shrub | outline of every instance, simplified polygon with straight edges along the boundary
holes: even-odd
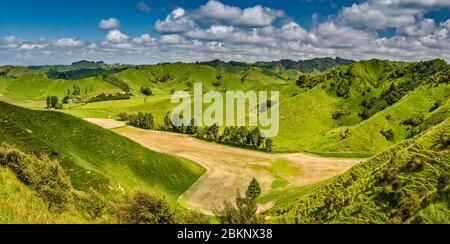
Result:
[[[106,202],[101,195],[96,192],[95,190],[91,189],[90,189],[89,193],[81,192],[75,192],[74,195],[77,205],[78,209],[88,214],[92,220],[94,220],[100,216],[102,215],[102,214],[106,209]]]
[[[394,131],[391,129],[387,130],[381,130],[380,132],[386,139],[387,140],[393,142],[395,138]]]
[[[34,190],[49,203],[49,208],[56,210],[63,210],[68,203],[72,200],[72,186],[69,179],[62,168],[57,160],[51,160],[48,156],[44,155],[40,157],[33,155],[25,154],[13,146],[2,144],[0,147],[0,165],[6,166],[12,170],[20,181]]]
[[[120,112],[118,115],[120,121],[129,121],[130,119],[130,113],[126,112]]]
[[[146,87],[141,87],[141,93],[142,93],[147,96],[152,96],[153,94],[152,90],[150,88]]]
[[[133,224],[173,224],[175,217],[174,212],[169,205],[164,199],[154,195],[150,195],[144,192],[136,192],[129,200],[129,202],[123,204],[120,208],[120,217],[123,222]]]

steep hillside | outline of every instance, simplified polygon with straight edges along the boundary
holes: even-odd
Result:
[[[388,149],[362,164],[356,166],[343,175],[332,180],[304,190],[293,199],[281,201],[267,214],[275,217],[277,221],[289,223],[450,223],[450,198],[450,118],[413,138],[402,142],[395,146]]]
[[[33,111],[0,102],[0,141],[15,145],[21,149],[29,152],[44,153],[59,160],[68,173],[75,188],[85,190],[92,187],[106,194],[112,193],[120,189],[131,190],[144,189],[151,192],[159,192],[174,200],[195,182],[199,176],[203,174],[204,169],[192,162],[174,157],[153,152],[125,138],[72,116],[57,112],[43,111]]]
[[[449,79],[446,73],[450,67],[442,61],[438,60],[426,62],[408,64],[377,60],[369,60],[356,63],[329,71],[322,75],[310,77],[300,76],[295,88],[291,83],[291,89],[286,89],[282,91],[287,98],[279,105],[282,111],[280,125],[280,135],[274,139],[276,151],[290,151],[303,150],[320,153],[338,155],[349,153],[376,153],[406,138],[410,137],[411,131],[421,123],[423,127],[429,127],[445,119],[446,109],[450,95]],[[439,119],[435,119],[435,123],[422,123],[423,118],[433,117],[439,111]],[[418,121],[410,121],[416,117]],[[396,74],[403,71],[402,75]]]

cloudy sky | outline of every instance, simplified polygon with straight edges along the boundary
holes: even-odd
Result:
[[[262,1],[246,0],[176,0],[172,1],[152,0],[22,0],[6,1],[0,10],[0,64],[30,65],[35,64],[64,64],[83,59],[119,63],[143,64],[182,61],[188,62],[209,60],[217,58],[225,60],[248,61],[290,59],[304,59],[327,56],[354,59],[365,59],[378,58],[410,61],[437,58],[443,58],[450,62],[450,0],[364,0],[356,1],[308,0]]]

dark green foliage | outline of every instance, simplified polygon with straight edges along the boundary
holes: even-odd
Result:
[[[70,99],[70,96],[66,96],[68,95],[64,96],[63,100],[62,98],[62,103],[64,104],[68,104]]]
[[[254,199],[258,198],[261,194],[261,187],[258,181],[254,178],[253,178],[250,183],[247,189],[246,193],[246,197],[249,198]]]
[[[117,93],[109,94],[105,93],[101,93],[97,95],[88,100],[92,103],[98,102],[114,100],[127,100],[131,99],[131,96],[129,94],[121,93]]]
[[[264,222],[262,218],[257,215],[257,207],[256,200],[261,193],[261,189],[259,184],[255,178],[253,178],[248,187],[244,198],[238,191],[234,204],[229,202],[225,202],[222,210],[216,211],[217,218],[221,224],[260,224]]]
[[[152,114],[150,113],[146,113],[138,112],[140,113],[128,115],[129,125],[139,128],[146,129],[153,129],[154,127],[154,118]]]
[[[62,167],[60,166],[58,161],[50,159],[47,155],[43,155],[40,157],[23,153],[15,147],[4,144],[0,146],[0,166],[6,166],[12,170],[20,181],[34,190],[43,198],[47,201],[50,209],[58,211],[62,211],[72,199],[72,186]]]
[[[58,97],[54,96],[47,96],[46,99],[46,103],[47,109],[62,109],[63,107],[61,103],[59,103],[59,101]]]
[[[76,205],[79,210],[84,213],[88,213],[86,214],[93,220],[97,219],[100,216],[107,210],[107,202],[104,198],[103,196],[98,193],[93,189],[89,189],[88,193],[78,191],[74,192],[74,197],[76,201]]]
[[[152,96],[153,94],[152,90],[150,88],[146,87],[141,87],[141,93],[147,96]]]
[[[158,196],[153,195],[143,192],[137,192],[131,198],[120,205],[118,214],[121,219],[124,223],[135,224],[173,224],[175,219],[175,213],[170,207],[166,200]]]
[[[225,62],[218,59],[206,62],[197,62],[197,64],[204,65],[208,65],[213,67],[217,67],[221,66],[226,67],[226,66],[235,67],[248,68],[254,66],[261,68],[264,68],[269,70],[275,67],[282,67],[286,69],[294,69],[304,73],[309,73],[313,72],[317,70],[323,72],[329,69],[336,67],[350,64],[355,61],[343,59],[338,57],[334,59],[332,58],[317,58],[306,60],[295,61],[291,60],[284,60],[269,62],[258,62],[254,64],[249,64],[241,62],[229,61],[231,62]]]
[[[73,87],[72,94],[70,95],[77,96],[81,94],[81,88],[75,85],[73,85]]]
[[[379,132],[386,138],[386,140],[393,142],[394,142],[395,138],[394,131],[392,129],[384,130],[384,129]]]
[[[257,209],[257,205],[255,199],[246,197],[242,198],[238,192],[234,203],[225,202],[222,210],[216,212],[217,218],[221,224],[261,224],[262,220],[256,215]]]
[[[439,101],[435,102],[433,106],[430,108],[429,112],[432,112],[439,108],[441,105],[442,107],[442,101]]]
[[[56,108],[57,105],[59,100],[58,97],[54,96],[53,95],[50,99],[50,107],[52,108]]]
[[[48,96],[46,98],[46,108],[49,108],[47,109],[51,108],[51,98],[52,97]]]
[[[124,81],[121,80],[115,76],[109,75],[103,74],[105,75],[102,75],[103,80],[104,80],[119,88],[125,92],[125,93],[129,93],[130,92],[130,88],[128,84]]]
[[[120,112],[118,115],[120,121],[130,121],[130,117],[131,119],[130,115],[133,115],[127,112]]]

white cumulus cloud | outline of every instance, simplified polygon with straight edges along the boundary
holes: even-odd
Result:
[[[128,35],[122,33],[121,31],[117,30],[110,30],[105,38],[106,41],[116,43],[126,42],[129,40],[129,36],[126,36]]]
[[[177,8],[171,12],[166,18],[164,21],[158,20],[155,24],[156,31],[170,33],[181,32],[189,30],[195,27],[195,22],[188,16],[186,16],[186,11],[182,8]]]
[[[110,18],[106,20],[105,19],[101,20],[99,24],[98,23],[98,28],[102,29],[103,30],[108,30],[115,29],[119,28],[120,24],[120,21],[118,19],[114,18]]]
[[[62,47],[79,47],[84,45],[84,41],[74,39],[70,38],[63,38],[58,40],[53,43],[55,46]]]

